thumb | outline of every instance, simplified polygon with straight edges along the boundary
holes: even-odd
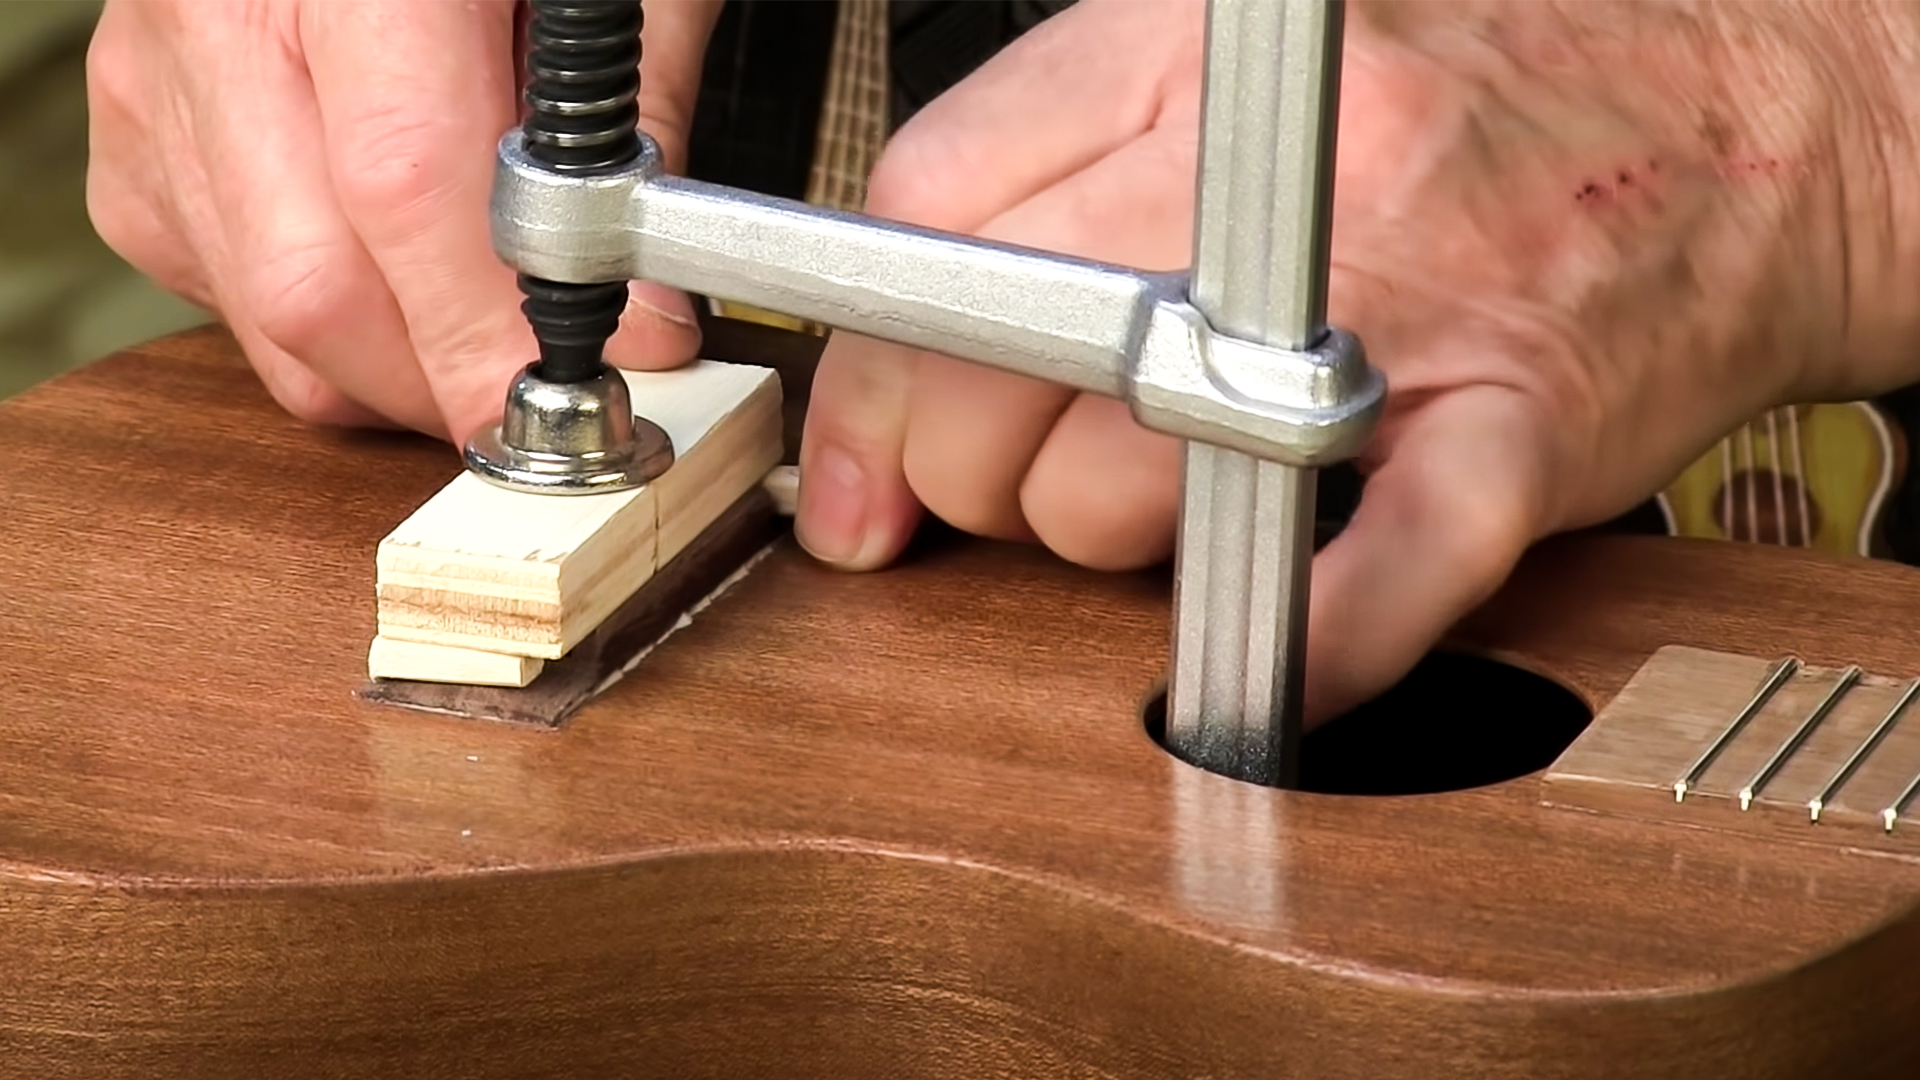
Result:
[[[924,512],[911,489],[902,466],[910,394],[918,353],[878,340],[837,332],[831,336],[814,376],[810,406],[803,430],[796,538],[818,560],[845,570],[874,570],[892,561],[909,542]]]
[[[1548,444],[1535,407],[1519,393],[1504,387],[1473,385],[1423,403],[1384,431],[1386,461],[1368,478],[1359,506],[1346,529],[1315,557],[1310,604],[1305,710],[1308,726],[1317,726],[1377,696],[1407,674],[1456,622],[1497,590],[1549,518]]]

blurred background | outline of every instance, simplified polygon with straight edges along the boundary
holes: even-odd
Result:
[[[85,52],[100,5],[97,0],[0,0],[0,145],[0,398],[127,345],[208,321],[207,314],[165,293],[114,255],[93,231],[86,214],[84,181],[87,159]]]

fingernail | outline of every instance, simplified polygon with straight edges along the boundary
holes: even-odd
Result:
[[[681,327],[692,328],[699,326],[692,311],[691,303],[683,298],[684,312],[670,311],[637,294],[630,294],[629,307],[637,311]]]
[[[802,546],[815,557],[830,564],[844,564],[856,558],[865,544],[867,521],[867,496],[863,470],[851,455],[836,447],[826,446],[819,450],[801,473],[796,535]]]

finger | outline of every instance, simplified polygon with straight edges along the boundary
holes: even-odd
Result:
[[[640,93],[638,99],[639,127],[657,142],[668,172],[685,173],[688,143],[706,46],[721,9],[721,0],[650,0],[644,7]],[[630,303],[622,318],[620,331],[607,344],[606,359],[615,366],[637,369],[657,369],[677,366],[696,356],[701,339],[694,306],[685,292],[652,282],[633,282],[630,288]]]
[[[1382,428],[1384,464],[1369,477],[1359,505],[1347,528],[1316,557],[1312,579],[1305,693],[1307,722],[1317,725],[1370,699],[1404,676],[1455,622],[1494,593],[1549,518],[1552,445],[1532,406],[1522,395],[1503,387],[1481,386],[1455,390],[1400,418],[1396,429]]]
[[[320,112],[329,171],[343,210],[399,304],[411,343],[451,437],[458,441],[498,415],[503,389],[513,373],[535,355],[531,332],[519,312],[514,275],[491,251],[488,207],[497,138],[514,124],[511,6],[432,3],[400,4],[341,0],[305,8],[300,30]]]
[[[1041,542],[1064,559],[1098,570],[1131,570],[1159,563],[1172,555],[1182,489],[1181,441],[1140,427],[1124,402],[1081,394],[1059,419],[1020,487],[1019,501],[1030,527]]]
[[[699,89],[705,51],[723,4],[722,0],[647,0],[644,7],[640,93],[637,102],[640,115],[639,127],[659,144],[667,171],[682,175],[686,169],[688,140]]]
[[[1132,233],[1137,223],[1074,207],[1072,190],[1001,222],[993,219],[1131,141],[1170,109],[1197,110],[1197,100],[1162,101],[1166,88],[1139,76],[1140,64],[1158,63],[1141,48],[1182,48],[1177,36],[1148,28],[1167,8],[1130,2],[1106,8],[1107,19],[1080,14],[1092,5],[1055,18],[923,112],[890,146],[870,182],[868,212],[928,226],[983,234],[1098,258],[1114,258],[1105,241]],[[1023,535],[1016,488],[1051,422],[1072,398],[1054,387],[838,334],[823,355],[803,439],[803,477],[816,462],[834,461],[836,481],[803,481],[797,528],[815,555],[848,568],[870,568],[891,560],[906,545],[920,508],[914,492],[935,492],[943,515],[993,535]],[[925,404],[913,410],[914,423],[943,416],[939,431],[912,435],[922,449],[909,451],[908,394]],[[1181,266],[1184,253],[1133,261]],[[1186,22],[1199,31],[1198,7],[1188,4]],[[907,483],[907,458],[914,460],[920,482]],[[941,380],[958,396],[942,405]],[[912,391],[916,368],[928,386]],[[1183,185],[1191,187],[1191,160]]]
[[[929,353],[910,353],[915,372],[908,397],[902,467],[912,492],[925,507],[953,526],[976,535],[1007,540],[1030,540],[1036,538],[1020,506],[1019,487],[1056,421],[1074,399],[1074,390]]]
[[[909,215],[919,225],[971,233],[1004,211],[1094,164],[1176,112],[1198,113],[1197,85],[1176,89],[1140,73],[1176,68],[1166,57],[1199,54],[1205,5],[1189,0],[1084,0],[1017,39],[966,79],[921,110],[895,135],[876,167],[868,210],[887,217]]]
[[[635,281],[629,283],[629,301],[621,316],[619,329],[605,347],[604,358],[613,366],[637,370],[658,370],[681,366],[696,355],[703,337],[692,304],[686,293],[654,282]]]
[[[912,535],[922,513],[901,467],[908,396],[913,376],[911,354],[892,344],[837,332],[830,339],[814,376],[808,414],[803,430],[799,492],[795,526],[797,540],[817,559],[846,570],[872,570],[894,560]]]
[[[1132,423],[1125,413],[1093,404],[1070,410],[1076,394],[1060,386],[931,355],[921,361],[911,396],[904,465],[913,490],[927,508],[957,526],[977,534],[1012,539],[1031,538],[1044,521],[1048,546],[1064,555],[1069,549],[1102,563],[1140,548],[1158,527],[1158,503],[1130,514],[1106,495],[1090,495],[1100,470],[1081,471],[1100,457],[1108,440],[1126,440],[1126,452],[1142,469],[1167,458],[1168,448]],[[1190,252],[1194,143],[1191,132],[1158,129],[998,217],[982,231],[992,237],[1098,260],[1159,269],[1183,266]],[[1107,526],[1123,529],[1110,537],[1093,535]],[[1042,463],[1043,447],[1060,446]]]
[[[213,92],[194,103],[201,156],[224,242],[216,259],[222,309],[246,345],[255,335],[272,346],[271,368],[301,363],[346,398],[398,424],[445,438],[445,423],[416,355],[395,297],[335,199],[330,175],[312,150],[321,143],[320,112],[304,71],[284,52],[254,40],[252,48],[224,51],[219,62],[232,67],[222,78],[205,82]],[[281,370],[281,385],[291,385],[292,376]]]
[[[310,423],[346,427],[393,427],[387,418],[349,399],[295,358],[281,349],[244,316],[227,315],[224,322],[240,345],[270,396],[292,416]]]

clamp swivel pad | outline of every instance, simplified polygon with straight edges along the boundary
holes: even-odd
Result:
[[[636,487],[658,477],[674,462],[674,451],[669,436],[657,425],[634,416],[627,384],[617,371],[605,367],[584,380],[561,382],[544,378],[537,362],[524,369],[508,389],[502,423],[479,431],[466,444],[464,455],[469,470],[488,482],[508,489],[547,494],[593,494]]]

